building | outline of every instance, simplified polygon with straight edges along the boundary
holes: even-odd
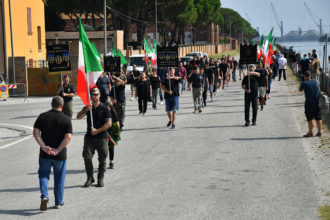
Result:
[[[45,19],[44,12],[45,0],[0,0],[0,74],[5,75],[5,79],[9,79],[9,82],[13,82],[12,73],[12,57],[11,34],[10,24],[9,1],[11,5],[12,31],[14,55],[18,62],[15,62],[16,76],[16,81],[18,80],[17,77],[21,77],[23,71],[25,67],[25,63],[29,63],[31,66],[35,62],[46,59],[45,28]]]

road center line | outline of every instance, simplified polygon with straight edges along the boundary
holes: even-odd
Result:
[[[34,135],[27,135],[29,136],[25,137],[24,138],[8,144],[0,147],[0,150],[4,149],[19,143],[29,139]],[[19,127],[31,130],[33,130],[33,128],[28,126],[23,125],[11,124],[0,123],[0,126],[6,126]]]

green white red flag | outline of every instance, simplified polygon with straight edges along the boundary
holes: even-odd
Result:
[[[94,48],[90,42],[84,29],[81,23],[81,19],[79,17],[79,46],[78,65],[77,88],[77,94],[82,100],[85,105],[87,105],[90,103],[89,92],[90,89],[96,86],[96,82],[100,75],[104,71],[99,60],[98,54],[96,53]]]
[[[149,48],[148,44],[145,38],[144,39],[144,47],[145,59],[145,63],[147,66],[148,62],[149,57],[151,57],[151,52]]]

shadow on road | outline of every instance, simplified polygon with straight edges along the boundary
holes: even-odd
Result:
[[[269,137],[253,138],[231,138],[231,140],[238,141],[249,141],[258,140],[256,141],[261,140],[283,140],[296,139],[300,139],[303,137],[301,136],[296,136],[294,137]]]
[[[32,118],[37,118],[38,116],[39,115],[36,115],[32,116],[22,116],[11,118],[11,120],[17,119],[21,119]]]
[[[0,208],[0,215],[11,215],[28,216],[32,216],[37,215],[43,213],[38,209],[31,209],[15,210],[1,210]]]
[[[27,192],[31,192],[40,191],[40,188],[38,187],[34,188],[25,188],[9,189],[0,189],[0,193],[16,193]],[[83,185],[78,185],[74,186],[66,186],[65,189],[78,188],[84,188]],[[53,187],[49,187],[49,190],[53,190]],[[1,210],[0,212],[1,214]]]
[[[84,170],[66,170],[66,174],[79,174],[87,172]],[[32,172],[34,173],[28,173],[28,175],[38,175],[38,173],[36,172]],[[51,176],[53,173],[54,172],[51,172]]]

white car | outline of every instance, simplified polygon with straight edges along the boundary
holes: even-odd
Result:
[[[181,58],[180,56],[180,61],[182,61],[185,66],[187,63],[191,63],[189,62],[193,60],[193,57],[191,56],[182,56]]]
[[[192,58],[195,54],[198,58],[198,56],[203,57],[205,56],[208,57],[208,54],[203,52],[192,52],[188,54],[185,55],[187,56],[191,56]]]
[[[145,65],[145,56],[144,54],[140,54],[138,55],[134,55],[130,56],[128,63],[127,69],[126,72],[127,73],[131,72],[133,69],[133,65],[135,64],[137,68],[138,71],[143,72]]]

